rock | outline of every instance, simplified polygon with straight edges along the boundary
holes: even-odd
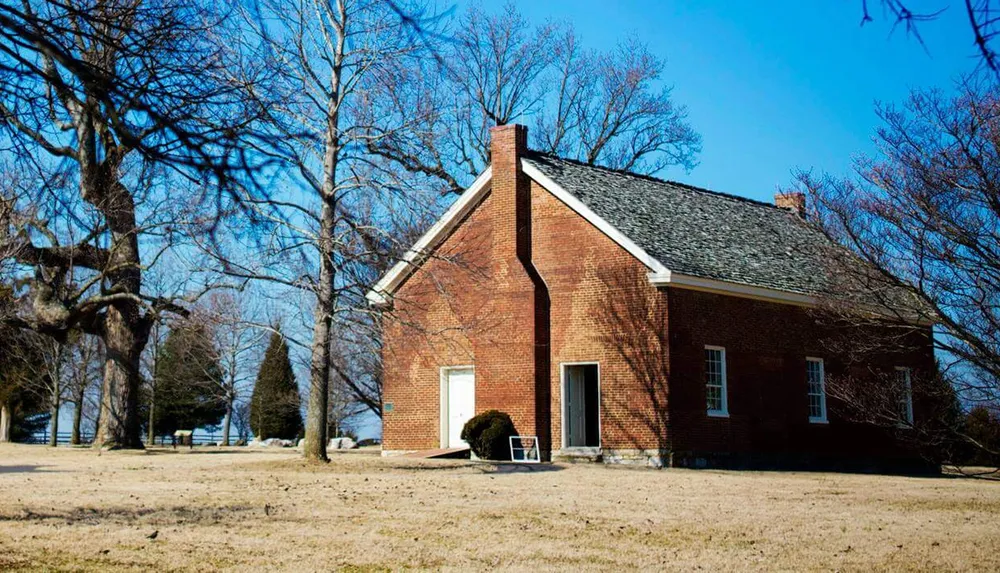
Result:
[[[329,442],[328,449],[353,449],[358,447],[354,440],[348,437],[340,437],[338,438],[332,438]]]
[[[260,440],[254,439],[247,445],[250,447],[290,447],[294,446],[294,442],[292,440],[288,440],[276,438],[268,438],[270,439]]]

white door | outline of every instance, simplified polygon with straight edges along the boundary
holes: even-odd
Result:
[[[473,417],[475,409],[475,386],[473,369],[455,369],[447,371],[447,404],[448,440],[445,446],[451,448],[469,446],[460,437],[463,428],[467,421]]]
[[[567,423],[567,447],[582,446],[586,444],[586,424],[585,371],[583,367],[567,366],[566,371],[566,395],[567,405],[566,409]]]

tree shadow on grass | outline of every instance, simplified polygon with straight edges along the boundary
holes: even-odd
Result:
[[[562,466],[548,463],[518,463],[514,462],[506,463],[487,462],[482,468],[484,473],[493,474],[512,474],[535,473],[543,473],[560,471],[566,469]]]
[[[560,471],[563,467],[548,463],[525,463],[493,461],[465,460],[442,460],[438,461],[426,460],[421,462],[401,463],[397,462],[383,466],[392,470],[415,471],[441,471],[465,469],[475,469],[486,474],[513,474]]]
[[[36,511],[26,508],[15,514],[7,515],[0,515],[0,521],[41,521],[56,520],[70,524],[84,524],[97,525],[103,523],[130,524],[138,523],[161,526],[188,523],[215,523],[228,519],[242,518],[248,513],[258,512],[265,513],[263,506],[237,505],[211,507],[198,507],[180,506],[153,508],[108,507],[104,508],[78,507],[60,511],[53,509],[45,511]]]
[[[41,469],[49,466],[42,465],[10,465],[8,466],[0,465],[0,474],[25,473],[59,473],[58,470]]]
[[[194,449],[190,449],[186,446],[183,447],[179,446],[176,450],[171,448],[150,448],[145,450],[146,455],[173,455],[177,454],[196,455],[223,454],[242,454],[265,453],[297,453],[301,454],[301,451],[294,448],[258,448],[252,449],[248,448],[244,449],[209,448],[199,449],[198,445]]]

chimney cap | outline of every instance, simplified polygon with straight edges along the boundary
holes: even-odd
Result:
[[[508,156],[518,158],[527,151],[527,134],[528,130],[527,126],[521,124],[512,123],[494,126],[490,130],[490,160],[493,164],[497,158]]]
[[[777,207],[788,211],[802,218],[806,218],[806,197],[805,193],[799,192],[779,192],[774,195],[774,202]]]

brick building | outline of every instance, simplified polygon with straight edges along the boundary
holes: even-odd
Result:
[[[492,130],[491,165],[369,294],[371,303],[390,308],[384,334],[383,446],[385,453],[458,446],[462,424],[475,413],[494,408],[510,413],[520,435],[538,435],[545,457],[576,456],[655,465],[820,466],[899,465],[916,459],[890,432],[845,421],[829,410],[824,380],[848,366],[828,350],[814,310],[826,276],[821,254],[830,245],[803,222],[804,198],[794,194],[778,196],[774,205],[638,175],[595,167],[528,150],[525,127],[509,124]],[[935,368],[928,327],[926,345],[886,359],[884,367],[905,376]]]

